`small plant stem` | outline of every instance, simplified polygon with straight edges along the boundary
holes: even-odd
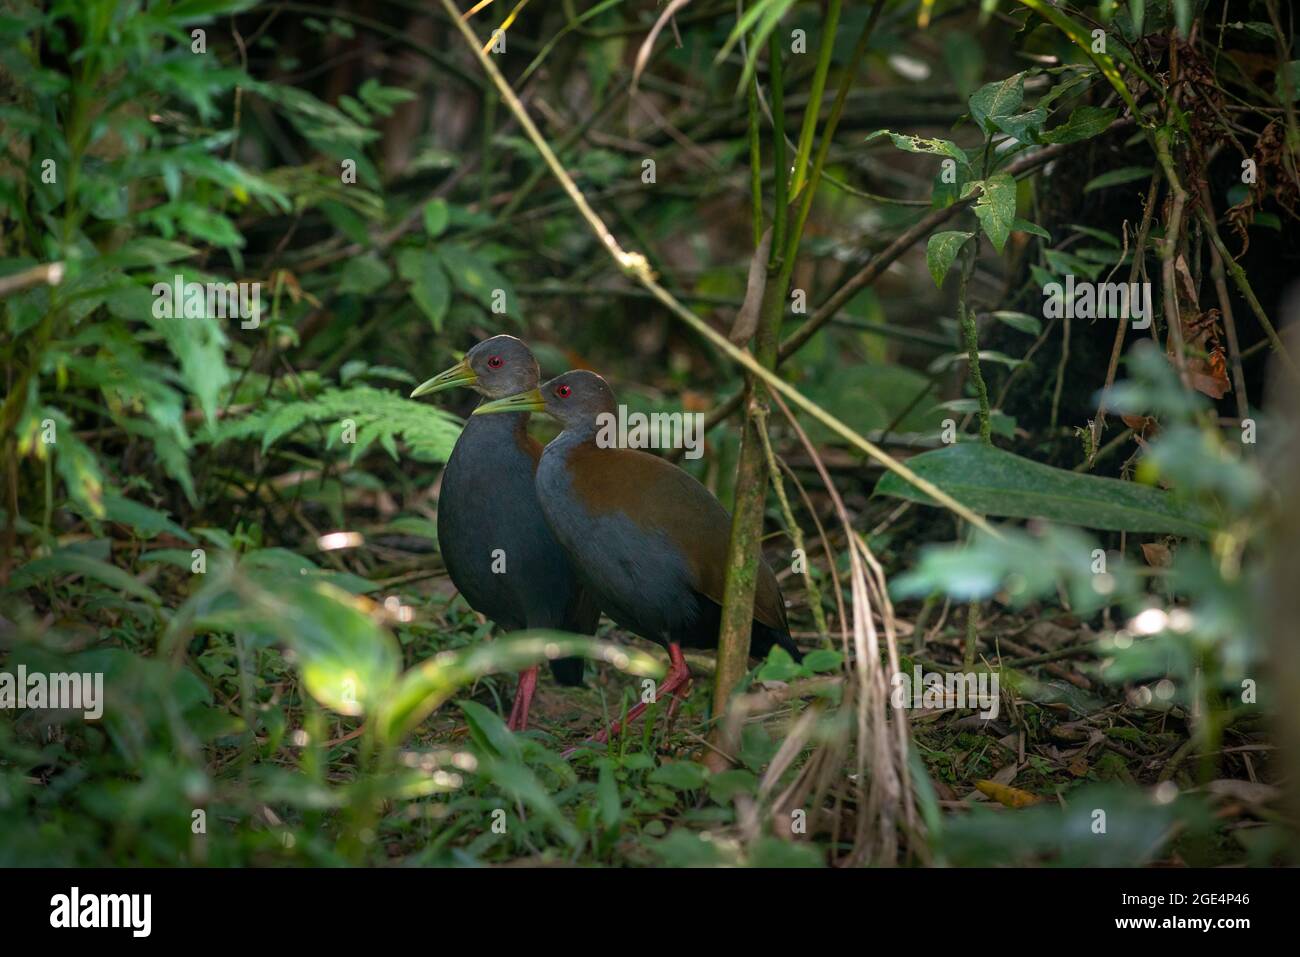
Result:
[[[980,438],[986,444],[991,444],[991,413],[987,389],[979,362],[978,332],[975,312],[968,304],[968,289],[970,277],[973,273],[979,240],[977,236],[966,243],[963,253],[964,257],[958,295],[958,304],[961,326],[968,355],[970,376],[979,402]]]

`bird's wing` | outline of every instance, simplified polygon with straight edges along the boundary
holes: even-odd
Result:
[[[662,458],[634,449],[604,449],[591,445],[575,449],[569,463],[576,493],[587,507],[598,513],[620,511],[644,528],[661,530],[682,550],[693,577],[695,590],[721,606],[726,575],[731,518],[714,496],[691,475]],[[754,617],[767,626],[788,634],[783,602],[775,576],[768,565],[760,559]]]

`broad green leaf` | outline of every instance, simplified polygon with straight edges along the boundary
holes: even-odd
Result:
[[[998,129],[1007,134],[1019,142],[1029,145],[1041,143],[1040,133],[1047,119],[1046,111],[1040,108],[1023,113],[1010,116],[1003,116],[993,117],[992,121]]]
[[[1040,318],[1025,313],[1012,311],[994,311],[989,314],[995,319],[1021,332],[1035,336],[1041,333],[1042,323]]]
[[[1012,225],[1012,230],[1031,234],[1047,240],[1051,242],[1051,235],[1046,229],[1032,222],[1019,218],[1014,218]]]
[[[103,518],[105,513],[103,498],[103,477],[98,460],[91,448],[79,439],[72,430],[71,424],[59,414],[52,415],[58,430],[58,439],[55,445],[55,468],[65,484],[71,498],[91,515],[97,518]]]
[[[710,775],[706,783],[709,795],[716,803],[728,804],[738,795],[755,793],[758,785],[757,776],[752,772],[739,767]]]
[[[104,495],[105,516],[107,520],[128,525],[146,538],[152,538],[164,532],[187,542],[194,542],[193,536],[174,522],[166,513],[114,493]]]
[[[830,649],[816,649],[806,655],[802,663],[803,667],[809,671],[815,673],[839,670],[844,657],[841,652]]]
[[[469,730],[480,750],[489,750],[498,756],[517,761],[521,758],[520,746],[506,724],[495,712],[476,702],[467,700],[459,703],[461,710],[465,714]]]
[[[705,770],[701,765],[687,761],[671,761],[663,764],[650,774],[649,780],[654,783],[663,784],[676,790],[686,791],[698,789],[705,784],[706,776]]]
[[[506,311],[511,312],[517,308],[517,300],[509,283],[490,260],[477,251],[472,251],[462,246],[446,243],[439,247],[438,254],[442,263],[456,288],[490,311],[496,306],[494,300],[498,291],[504,294]]]
[[[219,395],[233,379],[226,363],[225,350],[227,339],[223,323],[227,321],[233,322],[237,329],[241,323],[239,319],[222,320],[212,316],[197,318],[174,317],[170,318],[156,317],[151,312],[147,320],[152,327],[159,332],[180,364],[181,372],[179,379],[194,395],[208,422],[215,422]]]
[[[1210,515],[1164,491],[1126,481],[1081,474],[1048,466],[981,443],[962,443],[909,458],[909,467],[979,514],[1028,519],[1034,518],[1104,530],[1176,534],[1205,538],[1212,528]],[[876,493],[930,504],[928,497],[891,472],[877,484]]]
[[[410,291],[413,299],[430,320],[435,330],[440,332],[451,298],[451,289],[438,255],[428,250],[414,249],[404,249],[398,254],[397,261],[399,275],[410,283]]]
[[[967,165],[968,160],[964,151],[950,140],[925,138],[908,134],[897,133],[887,130],[879,130],[866,138],[866,143],[881,136],[889,136],[896,148],[912,153],[924,153],[951,157],[963,165]]]
[[[428,201],[423,208],[423,219],[426,232],[430,238],[436,238],[444,232],[449,222],[449,210],[446,201],[440,198],[436,198]]]
[[[1096,177],[1084,185],[1084,193],[1113,186],[1149,178],[1151,174],[1151,167],[1120,167]]]
[[[366,296],[373,294],[389,283],[392,277],[391,269],[373,252],[349,259],[340,272],[336,291],[341,294],[346,293],[354,293]]]
[[[267,619],[259,630],[272,631],[296,651],[305,687],[320,703],[344,715],[361,715],[389,701],[395,687],[401,654],[393,637],[381,629],[362,601],[331,585],[315,582],[289,585],[282,584],[260,595]]]
[[[962,247],[975,234],[963,231],[946,231],[933,234],[927,244],[927,265],[937,287],[941,288],[945,277]]]
[[[37,582],[64,575],[78,575],[95,580],[116,590],[134,596],[154,605],[162,603],[159,596],[150,588],[122,569],[86,554],[68,550],[62,550],[52,555],[29,562],[14,572],[10,585],[19,588],[29,587]]]
[[[942,354],[932,360],[926,368],[932,374],[940,372],[956,363],[969,361],[969,354],[964,351]],[[994,362],[1005,365],[1009,368],[1014,368],[1024,362],[1024,360],[1009,356],[1001,352],[993,350],[979,350],[978,357],[980,362]]]
[[[1134,28],[1136,33],[1139,37],[1144,35],[1145,21],[1145,9],[1146,5],[1145,0],[1129,0],[1129,8]]]
[[[1043,133],[1041,137],[1042,141],[1049,144],[1078,142],[1098,135],[1105,131],[1118,115],[1118,111],[1113,108],[1102,108],[1091,106],[1080,106],[1073,111],[1067,121],[1063,124]]]
[[[970,97],[968,103],[972,118],[983,130],[987,135],[996,131],[995,118],[1011,116],[1019,109],[1023,101],[1024,91],[1024,72],[984,85]]]
[[[960,96],[969,97],[978,87],[985,61],[984,50],[976,36],[972,32],[953,30],[947,32],[944,38],[943,49],[944,59]]]
[[[1016,182],[1009,173],[998,173],[981,182],[969,183],[963,190],[963,197],[970,195],[977,188],[981,189],[974,210],[984,231],[998,252],[1002,252],[1015,220],[1016,202]]]
[[[118,249],[105,257],[105,264],[125,269],[161,265],[192,257],[198,253],[197,248],[177,241],[147,236],[143,236],[129,240]]]
[[[376,78],[372,77],[362,83],[357,95],[373,110],[384,117],[391,115],[392,109],[396,106],[415,99],[417,94],[410,90],[399,87],[382,86]],[[348,28],[348,25],[336,20],[331,23],[338,33],[339,27]]]
[[[648,654],[621,648],[611,643],[561,632],[540,630],[521,633],[505,639],[476,645],[467,650],[443,653],[420,663],[403,674],[384,706],[380,727],[386,740],[397,741],[429,714],[457,692],[485,675],[500,672],[516,672],[557,657],[581,656],[603,661],[629,673],[657,677],[663,673],[663,667]],[[483,728],[486,739],[496,740],[491,731],[492,722],[485,722]],[[461,707],[470,712],[472,702],[463,702]]]
[[[1104,243],[1116,249],[1121,249],[1121,243],[1119,239],[1106,231],[1087,226],[1076,224],[1069,224],[1068,228]]]

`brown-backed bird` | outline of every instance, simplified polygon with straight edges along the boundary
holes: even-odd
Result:
[[[536,388],[478,406],[474,417],[544,411],[559,419],[564,431],[544,449],[536,474],[538,496],[546,520],[569,555],[583,583],[606,614],[625,629],[667,647],[672,665],[658,693],[674,695],[673,709],[689,689],[690,674],[680,649],[717,647],[731,520],[726,510],[702,484],[675,465],[643,451],[610,447],[601,426],[614,421],[616,397],[604,379],[589,371],[570,371]],[[782,596],[771,568],[760,559],[751,636],[751,654],[763,658],[775,643],[799,660],[802,656],[790,638]],[[628,712],[629,721],[645,711],[642,703]]]

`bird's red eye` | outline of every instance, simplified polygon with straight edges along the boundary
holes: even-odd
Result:
[[[490,357],[487,362],[488,367],[494,369],[501,368],[503,365],[503,359],[498,355]]]
[[[555,392],[556,395],[561,398],[567,398],[571,393],[571,388],[567,385],[562,384],[556,387]]]

